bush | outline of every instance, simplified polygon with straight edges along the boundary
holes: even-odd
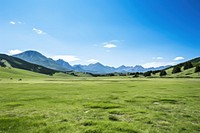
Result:
[[[165,70],[163,70],[160,72],[160,76],[166,76],[167,74]]]
[[[109,115],[109,120],[114,121],[118,121],[119,120],[116,116],[112,115]]]
[[[159,70],[155,70],[151,72],[153,73],[151,74],[155,74],[154,75],[159,72],[161,71]]]
[[[151,76],[152,71],[148,71],[143,74],[145,77],[150,76]]]
[[[185,62],[184,65],[184,70],[188,69],[193,67],[192,63],[190,62]]]
[[[6,65],[2,62],[0,62],[0,66],[2,67],[6,67]]]
[[[172,69],[172,74],[178,73],[181,72],[181,67],[179,66],[174,66],[173,71]]]
[[[196,72],[200,72],[200,66],[196,66],[195,71]]]

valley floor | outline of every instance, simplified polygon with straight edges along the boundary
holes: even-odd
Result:
[[[20,82],[19,79],[0,79],[0,132],[5,133],[28,133],[26,132],[35,133],[48,132],[63,133],[67,132],[72,133],[99,133],[103,132],[108,133],[124,132],[129,133],[162,133],[166,132],[173,133],[179,132],[192,133],[200,132],[200,79],[168,78],[151,78],[129,78],[125,77],[99,78],[83,78],[50,78],[46,78],[36,79],[22,79]]]

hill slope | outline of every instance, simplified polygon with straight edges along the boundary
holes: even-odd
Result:
[[[5,67],[10,67],[10,68],[12,67],[26,70],[35,72],[45,74],[52,75],[57,72],[58,72],[58,71],[43,67],[43,66],[38,65],[30,63],[18,58],[10,56],[4,54],[0,54],[0,66]]]
[[[198,66],[200,66],[200,57],[196,58],[195,58],[185,62],[180,63],[176,65],[170,67],[166,69],[163,69],[166,71],[167,75],[164,77],[200,77],[200,73],[196,72],[195,73],[195,68]],[[192,64],[191,68],[184,69],[184,66],[186,66],[186,63]],[[180,69],[180,72],[177,72],[173,73],[173,70],[177,67],[181,68]],[[155,75],[151,75],[154,77],[159,77],[160,73],[159,70]]]
[[[19,78],[17,79],[24,78],[28,78],[32,79],[35,78],[49,78],[50,76],[44,74],[33,72],[26,70],[15,68],[10,68],[0,67],[0,80],[1,78],[5,79],[3,78],[12,79]]]

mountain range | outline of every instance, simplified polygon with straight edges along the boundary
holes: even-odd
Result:
[[[42,66],[59,71],[70,71],[83,72],[87,72],[97,74],[103,74],[116,72],[120,73],[135,72],[144,72],[152,70],[152,71],[157,70],[161,70],[167,68],[171,66],[162,66],[154,68],[154,67],[149,68],[145,68],[139,65],[134,66],[125,66],[123,65],[117,68],[108,66],[106,66],[98,62],[98,63],[86,65],[76,65],[72,66],[67,62],[61,59],[57,60],[54,60],[50,58],[48,58],[40,53],[36,51],[32,51],[30,50],[19,54],[14,55],[12,56],[23,60],[24,60],[28,62]]]
[[[54,70],[52,69],[46,68],[46,67],[35,64],[30,63],[21,59],[14,57],[3,54],[0,54],[0,67],[8,67],[9,69],[14,68],[16,68],[30,71],[43,74],[52,75],[59,71]],[[17,74],[19,73],[15,73],[13,74]]]

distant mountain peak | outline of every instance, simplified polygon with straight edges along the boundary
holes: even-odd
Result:
[[[63,59],[59,59],[55,61],[60,61],[65,62]]]
[[[45,57],[45,56],[38,52],[33,50],[29,50],[22,53],[13,56],[19,58],[28,62],[36,64],[49,68],[61,71],[66,71],[71,70],[79,72],[83,72],[100,73],[100,74],[107,73],[120,72],[124,73],[129,72],[145,72],[151,70],[160,70],[166,68],[166,66],[164,66],[153,68],[145,68],[140,65],[132,66],[127,66],[123,65],[117,68],[103,65],[99,62],[93,64],[85,65],[74,65],[73,67],[67,62],[62,59],[59,59],[55,61],[53,59]]]
[[[98,62],[97,63],[93,63],[88,65],[89,66],[94,66],[92,67],[96,66],[100,66],[99,67],[105,66],[104,65]]]
[[[34,54],[43,55],[37,51],[31,50],[27,50],[29,51],[25,51],[19,54]]]
[[[13,55],[13,57],[16,57],[31,63],[37,64],[51,69],[62,71],[66,71],[69,70],[65,68],[56,63],[57,62],[53,60],[53,59],[45,57],[45,56],[38,52],[33,50],[29,50],[24,52],[23,52],[19,54]]]
[[[33,50],[27,50],[29,51],[25,51],[21,53],[14,55],[12,56],[16,57],[27,58],[25,57],[33,58],[38,57],[43,58],[47,58],[45,56],[38,52]],[[28,60],[27,59],[27,61],[28,61]]]
[[[99,65],[103,66],[104,65],[99,62],[92,64],[95,65]]]
[[[57,61],[56,59],[56,63],[61,66],[70,70],[73,70],[72,66],[67,62],[62,59],[58,59]]]
[[[141,65],[137,65],[134,67],[143,68],[145,68],[141,66]]]

